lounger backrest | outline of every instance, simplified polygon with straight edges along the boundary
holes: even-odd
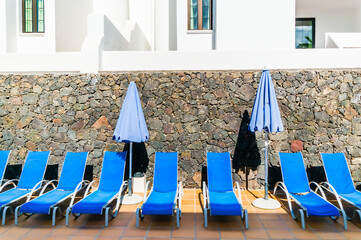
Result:
[[[57,189],[68,190],[75,190],[75,189],[79,183],[83,180],[88,152],[68,152],[65,157],[64,164],[62,168],[61,175],[59,181],[59,183]]]
[[[124,179],[124,173],[126,157],[126,152],[111,152],[105,151],[104,156],[102,167],[100,180],[98,189],[102,191],[119,191]]]
[[[19,189],[32,189],[38,182],[42,181],[45,173],[45,171],[49,157],[51,151],[37,152],[30,151],[27,156],[17,187]]]
[[[336,192],[343,194],[355,192],[356,190],[354,186],[353,182],[347,163],[346,159],[343,153],[321,153],[321,156],[323,163],[327,179],[330,184],[335,188]]]
[[[211,152],[207,152],[207,171],[208,187],[209,191],[220,192],[233,191],[233,185],[231,167],[231,161],[229,152],[219,153]]]
[[[293,193],[303,193],[311,191],[309,185],[308,179],[304,164],[302,155],[300,152],[296,153],[285,153],[279,152],[283,181],[287,188],[288,192]]]
[[[2,180],[4,176],[5,171],[7,164],[10,154],[11,151],[9,150],[1,150],[0,153],[0,180]]]
[[[153,190],[159,192],[168,192],[177,190],[178,172],[178,152],[156,152],[155,157],[154,175],[153,186]]]

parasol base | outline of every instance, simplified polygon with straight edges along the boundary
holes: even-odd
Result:
[[[130,195],[126,194],[127,195],[124,195],[122,202],[122,204],[126,205],[130,205],[137,204],[143,201],[143,197],[139,196],[141,195],[134,194]]]
[[[281,207],[281,205],[277,200],[271,199],[258,198],[259,199],[255,199],[252,203],[252,205],[258,208],[269,210],[276,209]]]

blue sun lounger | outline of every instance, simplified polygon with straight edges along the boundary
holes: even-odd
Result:
[[[5,170],[7,165],[11,150],[0,150],[0,191],[1,193],[4,188],[2,186],[4,183],[4,186],[6,182],[10,180],[8,180],[4,179]]]
[[[301,207],[297,212],[300,216],[303,230],[305,227],[304,213],[306,217],[313,216],[331,217],[334,221],[339,217],[341,212],[344,219],[344,229],[347,230],[346,213],[341,209],[339,209],[330,203],[327,199],[320,185],[314,182],[309,183],[301,152],[295,153],[284,153],[280,152],[279,155],[283,180],[283,182],[276,183],[274,190],[274,196],[276,193],[277,188],[279,188],[285,192],[289,207],[290,212],[293,218],[298,219],[293,210],[291,200],[293,200]],[[311,183],[316,186],[316,192],[312,191],[310,187]],[[319,190],[322,196],[315,193]]]
[[[323,162],[324,169],[326,174],[327,181],[320,184],[321,186],[329,192],[335,195],[336,198],[341,209],[343,209],[341,199],[352,205],[357,208],[354,212],[353,218],[354,216],[355,218],[357,213],[361,221],[361,192],[356,190],[347,163],[345,155],[342,153],[321,153],[321,157]]]
[[[50,151],[40,152],[34,152],[30,151],[27,156],[20,178],[17,185],[13,182],[18,180],[9,180],[1,187],[5,187],[7,185],[13,184],[14,188],[4,192],[0,193],[0,210],[2,210],[2,225],[5,225],[6,216],[7,210],[14,211],[10,205],[18,201],[25,199],[29,200],[35,191],[41,188],[42,184],[46,182],[43,179],[45,172],[50,153]]]
[[[204,210],[204,226],[208,228],[208,209],[211,216],[240,216],[245,223],[245,228],[248,229],[248,211],[242,207],[242,201],[240,188],[238,182],[236,182],[237,196],[233,188],[230,153],[228,152],[221,153],[207,152],[207,175],[208,187],[205,182],[203,182]]]
[[[102,215],[105,211],[105,226],[108,226],[108,220],[109,212],[111,209],[110,204],[115,200],[117,201],[115,207],[115,213],[110,216],[114,217],[117,215],[121,201],[121,195],[126,185],[124,181],[124,173],[126,156],[126,152],[109,152],[105,151],[104,157],[100,179],[98,189],[89,195],[88,194],[91,187],[97,180],[92,181],[88,186],[84,194],[84,198],[72,206],[71,204],[66,211],[66,224],[68,227],[69,221],[69,217],[70,211],[73,215],[78,216],[81,214],[100,214]]]
[[[18,225],[18,217],[23,213],[30,214],[52,214],[52,224],[55,225],[57,211],[62,212],[58,205],[63,202],[69,198],[71,198],[70,206],[74,201],[75,197],[78,191],[83,188],[88,181],[83,181],[83,176],[85,171],[86,161],[88,153],[86,152],[68,152],[65,157],[64,163],[59,181],[58,186],[55,188],[54,184],[57,180],[49,181],[44,187],[37,198],[27,202],[20,206],[16,207],[15,212],[15,225]],[[51,190],[43,195],[44,190],[50,185],[56,189]]]
[[[143,219],[144,215],[172,215],[176,214],[177,227],[179,227],[179,223],[181,215],[181,204],[182,186],[182,182],[177,183],[178,179],[178,152],[156,152],[155,157],[154,175],[153,184],[150,194],[146,197],[149,182],[147,182],[144,195],[144,199],[143,204],[141,208],[137,208],[136,213],[136,227],[139,227],[139,218]]]

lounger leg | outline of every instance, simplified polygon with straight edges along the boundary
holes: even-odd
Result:
[[[179,228],[180,223],[179,219],[180,221],[180,211],[177,207],[176,212],[176,214],[177,228]]]
[[[343,218],[344,225],[344,229],[347,230],[347,216],[344,210],[341,210],[341,211]]]
[[[3,209],[2,224],[3,225],[5,225],[6,218],[6,214],[8,209],[12,210],[13,209],[9,206],[7,206]]]
[[[69,226],[69,215],[71,211],[71,209],[69,206],[66,211],[66,226]]]
[[[302,209],[299,209],[299,212],[301,220],[302,229],[305,229],[305,224],[304,213]]]
[[[59,210],[60,213],[60,208],[59,207],[55,207],[54,209],[53,207],[52,220],[52,225],[55,226],[56,220],[56,212]]]
[[[18,224],[19,210],[21,206],[17,206],[15,209],[15,224],[17,227]]]
[[[140,208],[137,208],[136,211],[136,227],[139,228],[139,224],[140,212]]]
[[[245,229],[248,229],[248,213],[247,209],[243,209],[242,212],[243,210],[243,216],[245,224]]]
[[[111,208],[107,207],[105,210],[105,227],[109,226],[108,225],[109,217],[109,209]]]
[[[207,208],[204,208],[204,225],[207,229],[208,225],[208,215]]]

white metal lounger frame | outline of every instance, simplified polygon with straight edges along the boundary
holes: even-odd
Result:
[[[101,213],[101,216],[105,211],[105,226],[108,226],[109,216],[110,207],[109,204],[113,202],[116,198],[117,200],[114,213],[110,215],[113,218],[117,216],[121,202],[122,202],[122,192],[126,189],[127,183],[128,182],[124,181],[123,182],[117,194],[114,195],[107,203],[103,205]],[[66,211],[66,226],[70,225],[69,224],[69,216],[74,204],[74,202],[72,201]],[[93,180],[88,186],[84,194],[83,200],[86,196],[90,195],[88,194],[89,192],[91,187],[95,182],[99,182],[99,180]],[[78,217],[82,214],[72,214],[76,217]],[[124,171],[123,173],[123,180],[124,178]]]
[[[340,209],[344,210],[341,199],[345,201],[353,206],[357,208],[354,212],[352,218],[351,218],[346,215],[347,219],[350,220],[358,215],[361,222],[361,207],[352,202],[338,194],[334,187],[329,183],[328,179],[327,174],[325,174],[326,176],[327,182],[324,182],[320,183],[320,186],[324,189],[328,191],[330,193],[334,195],[339,205]],[[352,177],[349,169],[347,164],[347,166],[348,172],[351,179],[352,179]],[[324,163],[322,157],[321,158],[321,159],[323,163],[324,172],[326,173],[325,166],[324,168]],[[359,185],[361,184],[361,182],[354,182]]]
[[[0,209],[1,211],[2,209],[2,225],[5,225],[7,210],[10,210],[11,213],[15,213],[14,212],[13,208],[9,206],[9,205],[22,199],[26,197],[28,197],[27,198],[26,202],[30,200],[32,196],[37,190],[42,189],[41,192],[43,192],[45,187],[48,185],[46,183],[42,188],[42,184],[49,182],[46,180],[41,180],[33,187],[30,192],[1,206]],[[14,181],[19,181],[19,179],[8,180],[0,189],[0,193],[2,191],[4,187],[10,184],[11,184],[16,188]],[[44,178],[46,170],[45,168],[42,179],[44,179]],[[49,153],[46,164],[47,165],[49,158],[50,154]],[[22,189],[25,190],[29,190],[31,189]],[[27,155],[28,156],[29,152]]]
[[[180,225],[181,213],[181,199],[183,194],[183,190],[182,181],[180,181],[177,185],[176,195],[174,200],[173,207],[172,216],[174,216],[174,211],[176,214],[177,227],[178,229]],[[143,220],[144,216],[142,213],[144,202],[145,204],[149,196],[153,190],[153,186],[151,189],[149,193],[147,194],[148,187],[150,183],[149,180],[146,184],[143,201],[143,205],[139,208],[136,209],[136,227],[139,227],[139,218]]]
[[[64,218],[65,216],[61,211],[60,207],[58,205],[64,201],[71,197],[71,201],[70,204],[72,204],[73,203],[78,192],[82,190],[89,182],[88,180],[82,180],[76,187],[73,192],[57,202],[51,206],[50,206],[48,214],[52,213],[52,225],[55,226],[56,220],[56,216],[57,210]],[[23,214],[21,212],[19,215],[19,210],[22,205],[15,207],[15,225],[18,225],[18,217]],[[55,189],[55,187],[54,182],[58,182],[58,180],[52,180],[45,185],[39,196],[41,196],[47,187],[50,185]],[[82,179],[84,178],[85,170],[86,166],[85,165],[83,172],[83,177]],[[30,216],[34,214],[24,214]],[[27,201],[31,200],[30,199],[29,197]],[[87,158],[88,157],[88,153],[86,157]]]
[[[209,190],[204,180],[203,182],[203,190],[202,188],[203,196],[203,202],[204,206],[203,210],[204,218],[204,226],[207,227],[208,227],[208,210],[210,210],[210,201]],[[245,229],[248,229],[248,213],[247,209],[244,209],[242,204],[242,200],[240,186],[238,182],[234,182],[236,183],[236,188],[238,195],[235,193],[235,189],[233,187],[233,192],[242,208],[241,214],[241,218],[245,223]],[[207,181],[208,179],[208,171],[207,173]],[[208,163],[207,161],[207,165],[208,167]]]
[[[203,195],[204,213],[203,211],[204,217],[204,226],[207,227],[208,227],[208,210],[210,210],[210,201],[209,190],[204,180],[203,183]],[[242,207],[241,218],[245,223],[245,229],[248,229],[248,213],[247,209],[244,209],[242,204],[242,200],[240,186],[238,182],[234,182],[236,183],[236,189],[238,193],[238,197],[236,193],[235,194],[235,189],[233,189],[233,193],[234,193],[239,203]]]
[[[273,193],[273,195],[276,195],[276,191],[279,187],[286,195],[290,212],[292,217],[296,220],[299,215],[301,219],[302,229],[305,229],[305,222],[304,213],[306,213],[306,217],[308,217],[308,213],[307,208],[306,208],[296,199],[290,194],[289,193],[287,188],[284,183],[280,181],[276,183]],[[310,191],[316,193],[319,190],[322,196],[321,197],[330,204],[332,205],[327,199],[325,194],[322,189],[320,185],[313,181],[309,183],[309,185],[314,184],[316,187],[316,192],[312,191],[312,190]],[[345,212],[342,208],[340,209],[336,207],[338,210],[342,215],[344,223],[344,229],[347,230],[347,217]],[[298,209],[296,216],[295,214],[292,207],[291,199],[295,201],[301,208],[302,209]],[[307,180],[308,182],[308,178],[307,173],[305,167],[304,169]],[[339,218],[337,217],[331,217],[331,219],[336,220]],[[282,178],[283,180],[283,173],[281,170]],[[280,163],[281,165],[281,160]]]
[[[174,216],[174,212],[176,212],[176,215],[177,227],[178,229],[180,225],[181,213],[181,200],[183,193],[183,188],[182,181],[179,181],[177,185],[176,195],[174,200],[173,207],[172,216]],[[149,193],[147,194],[150,181],[147,181],[145,188],[143,200],[143,203],[141,207],[136,209],[136,227],[139,227],[139,218],[143,219],[144,217],[144,215],[142,213],[143,207],[151,193],[152,193],[154,185],[152,187]],[[178,165],[178,153],[177,155],[177,167]],[[178,170],[177,172],[177,180],[178,178]],[[155,173],[154,171],[154,175],[155,177]]]

